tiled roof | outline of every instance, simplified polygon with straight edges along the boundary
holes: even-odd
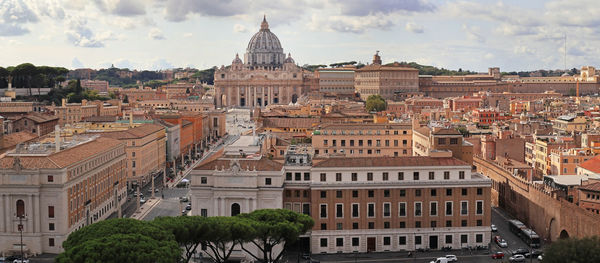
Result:
[[[595,173],[599,173],[600,175],[600,155],[598,155],[580,164],[580,167]]]
[[[26,131],[20,131],[22,132],[18,132],[5,135],[1,138],[2,151],[7,150],[17,145],[17,144],[25,142],[33,139],[38,137],[37,135]]]
[[[428,137],[430,136],[430,129],[427,127],[421,127],[414,130],[414,131],[419,133]]]
[[[313,166],[314,167],[330,168],[333,167],[392,167],[396,166],[409,167],[436,166],[470,166],[467,163],[458,159],[450,157],[445,157],[441,158],[422,156],[412,156],[408,157],[369,157],[355,158],[335,157],[329,158]]]
[[[117,116],[90,116],[82,118],[82,121],[87,122],[115,122],[117,118]]]
[[[597,183],[594,183],[586,185],[580,187],[581,190],[585,190],[590,191],[600,192],[600,182],[595,182]]]
[[[53,115],[46,114],[35,112],[31,112],[26,115],[25,115],[18,119],[25,118],[29,119],[37,123],[41,123],[51,121],[58,120],[58,117]]]
[[[271,127],[294,128],[311,128],[315,124],[319,122],[319,119],[315,118],[263,118],[263,127]]]
[[[355,123],[329,123],[321,125],[321,130],[329,130],[352,129],[358,130],[379,129],[387,129],[385,128],[394,129],[411,129],[411,123],[361,123],[359,126]]]
[[[258,160],[238,160],[241,170],[247,170],[245,169],[254,170],[255,167],[257,171],[281,171],[283,167],[282,164],[266,158],[262,158]],[[218,159],[207,163],[202,165],[195,168],[195,170],[209,170],[222,169],[222,168],[226,169],[230,169],[231,160]]]
[[[145,124],[140,126],[133,128],[127,130],[121,131],[110,132],[102,133],[102,136],[105,137],[117,139],[130,139],[141,138],[152,134],[165,128],[161,126],[154,124]]]
[[[99,137],[92,141],[78,145],[74,147],[63,150],[57,153],[53,153],[47,156],[19,156],[20,163],[23,169],[50,169],[63,168],[87,159],[96,154],[106,151],[115,147],[121,143],[119,140],[108,138]],[[15,156],[4,156],[0,161],[0,168],[6,169],[10,169],[13,167]]]

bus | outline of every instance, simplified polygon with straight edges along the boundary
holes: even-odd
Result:
[[[539,248],[540,246],[540,238],[532,229],[528,228],[525,224],[518,220],[508,220],[509,227],[511,231],[524,241],[528,245],[533,248]]]

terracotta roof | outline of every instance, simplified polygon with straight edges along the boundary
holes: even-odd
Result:
[[[37,135],[26,131],[22,131],[20,132],[12,133],[2,136],[1,140],[2,150],[6,150],[15,146],[20,143],[21,143],[34,139],[38,137]]]
[[[580,189],[583,190],[591,191],[600,192],[600,182],[590,184],[581,186]]]
[[[453,128],[443,128],[436,131],[434,131],[433,134],[436,135],[463,135],[455,129]]]
[[[329,158],[313,166],[314,167],[321,167],[325,168],[336,167],[391,167],[396,166],[411,167],[434,166],[470,166],[467,163],[458,159],[450,157],[445,157],[441,158],[422,156],[411,156],[409,157],[367,157],[355,158],[335,157]]]
[[[414,130],[414,131],[419,133],[428,137],[430,136],[430,128],[426,127],[421,127]]]
[[[271,127],[294,128],[312,128],[314,124],[318,123],[320,119],[314,118],[263,118],[263,127]]]
[[[53,115],[46,114],[35,112],[31,112],[26,115],[25,115],[18,119],[26,118],[31,120],[35,122],[36,123],[41,123],[51,121],[58,120],[58,117]]]
[[[600,175],[600,155],[598,155],[580,164],[580,168],[581,167],[587,170],[591,171],[595,173],[599,173]]]
[[[53,153],[47,156],[19,156],[20,163],[23,169],[44,169],[42,168],[50,169],[63,168],[87,159],[94,155],[116,147],[123,143],[117,140],[109,138],[99,137],[92,141],[78,145],[74,147],[63,150],[57,153]],[[10,169],[13,167],[15,156],[5,156],[0,159],[0,168],[6,169]]]
[[[238,160],[241,170],[245,170],[247,169],[254,170],[255,167],[257,171],[281,171],[283,167],[282,164],[266,158],[262,158],[258,160],[243,160],[245,159]],[[195,168],[195,170],[209,170],[222,169],[222,166],[225,170],[230,168],[231,160],[218,159],[204,164]]]
[[[327,123],[320,126],[322,130],[329,130],[352,129],[356,130],[379,129],[387,129],[385,128],[394,129],[412,129],[411,123],[361,123],[359,126],[355,123]]]
[[[82,118],[82,121],[87,122],[115,122],[117,118],[117,116],[90,116]]]
[[[117,139],[128,139],[141,138],[147,136],[164,129],[162,126],[154,124],[145,124],[140,126],[126,130],[122,131],[108,132],[102,133],[102,136],[105,137]]]

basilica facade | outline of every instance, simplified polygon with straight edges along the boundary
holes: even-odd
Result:
[[[300,97],[308,92],[309,87],[305,84],[311,75],[296,65],[290,54],[286,56],[278,38],[269,28],[266,18],[263,18],[260,30],[251,39],[244,55],[244,62],[237,53],[230,66],[223,66],[215,71],[214,79],[215,91],[215,103],[218,108],[225,107],[240,107],[245,108],[264,107],[271,104],[284,104],[295,103]]]

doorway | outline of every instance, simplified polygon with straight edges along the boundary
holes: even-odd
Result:
[[[437,250],[438,248],[438,236],[432,235],[433,236],[429,236],[429,248],[433,250]]]
[[[367,240],[367,252],[372,252],[376,251],[376,238],[374,237],[368,237]]]

